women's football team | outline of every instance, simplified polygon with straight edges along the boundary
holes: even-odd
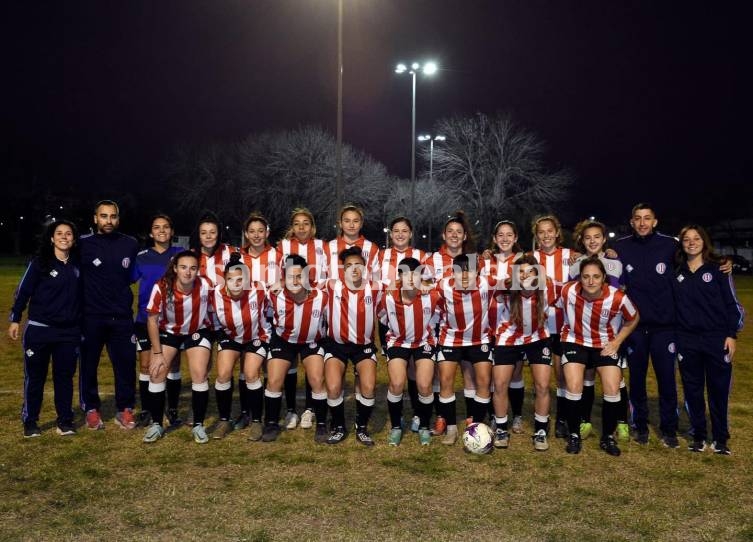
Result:
[[[406,386],[413,415],[410,427],[424,446],[436,435],[442,444],[453,445],[458,438],[455,380],[461,367],[467,423],[490,421],[496,448],[509,448],[512,434],[523,434],[524,366],[529,365],[534,389],[532,446],[537,452],[549,449],[550,381],[553,372],[556,383],[555,435],[566,440],[566,452],[577,455],[590,432],[596,374],[603,388],[600,448],[613,457],[621,454],[618,442],[629,440],[629,402],[625,382],[625,341],[640,325],[639,311],[625,287],[619,253],[607,248],[607,228],[594,220],[583,221],[574,228],[575,248],[564,248],[561,224],[553,215],[538,217],[531,226],[535,249],[526,253],[519,247],[517,224],[505,219],[495,225],[488,248],[478,256],[468,219],[459,211],[444,224],[440,250],[429,254],[412,246],[413,229],[410,219],[398,216],[389,224],[389,246],[382,250],[362,235],[364,211],[356,205],[345,205],[338,214],[339,235],[328,243],[316,238],[314,215],[303,207],[291,212],[289,229],[276,248],[269,245],[269,220],[253,212],[243,224],[244,244],[238,248],[223,242],[223,225],[212,213],[199,218],[188,251],[171,247],[172,220],[160,213],[149,224],[153,246],[138,254],[134,274],[140,288],[136,322],[143,442],[155,442],[183,422],[178,416],[181,354],[185,351],[191,382],[190,424],[194,441],[202,444],[248,427],[247,440],[271,442],[287,429],[315,427],[314,441],[334,445],[345,440],[351,428],[360,444],[374,446],[368,425],[376,402],[378,353],[377,335],[387,362],[388,445],[399,446],[403,438],[403,396]],[[693,224],[680,232],[672,282],[677,314],[678,359],[691,426],[690,451],[701,452],[707,447],[705,387],[712,423],[712,450],[728,456],[727,410],[736,337],[744,317],[730,276],[721,272],[707,233]],[[75,435],[72,406],[80,314],[76,227],[71,222],[50,223],[38,253],[21,279],[11,313],[10,338],[19,339],[22,313],[29,306],[23,341],[25,377],[22,416],[25,438],[38,436],[42,395],[50,358],[53,365],[57,433]],[[353,428],[346,426],[344,384],[349,362],[354,373],[355,411]],[[214,348],[217,423],[206,429],[211,361]],[[305,372],[305,408],[299,418],[296,403],[297,370]],[[233,420],[233,374],[238,361],[239,415]],[[283,396],[287,411],[281,421]]]

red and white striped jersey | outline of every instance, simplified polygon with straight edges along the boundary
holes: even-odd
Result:
[[[256,339],[267,342],[271,339],[271,327],[265,316],[267,308],[267,291],[263,283],[255,281],[250,284],[250,290],[244,290],[240,299],[234,299],[228,295],[226,288],[215,289],[210,298],[212,317],[215,329],[221,329],[232,339],[236,342],[243,344]]]
[[[327,317],[329,337],[339,343],[350,343],[360,345],[368,344],[373,342],[377,308],[381,298],[383,285],[375,281],[363,281],[360,290],[351,290],[345,285],[344,281],[329,279],[326,284],[326,288],[329,295]]]
[[[571,250],[566,248],[559,247],[549,254],[539,250],[534,250],[533,254],[537,261],[544,267],[547,277],[551,278],[554,283],[556,295],[559,296],[563,285],[569,280],[569,271],[571,254]],[[550,307],[548,317],[548,325],[550,334],[558,334],[563,325],[564,317],[562,309],[558,307]]]
[[[484,344],[489,343],[489,306],[494,292],[485,277],[477,276],[475,288],[468,290],[455,289],[455,279],[452,277],[441,279],[437,286],[437,290],[440,294],[439,310],[441,318],[440,322],[439,345],[457,347]]]
[[[495,296],[497,300],[498,317],[496,330],[496,345],[511,346],[527,344],[548,338],[550,334],[547,324],[546,318],[539,322],[534,323],[537,317],[539,308],[539,296],[537,292],[529,297],[521,296],[522,326],[515,325],[511,320],[511,304],[509,295]],[[555,306],[557,299],[553,282],[547,278],[545,300],[548,307]]]
[[[454,257],[447,252],[444,244],[438,251],[428,255],[422,263],[427,267],[424,278],[428,280],[433,280],[436,284],[440,279],[453,276],[453,261]],[[468,254],[470,264],[478,269],[479,261],[477,254]]]
[[[325,281],[327,276],[327,260],[326,249],[324,241],[320,239],[312,239],[305,243],[301,243],[297,238],[284,239],[279,242],[277,247],[278,257],[278,265],[281,270],[284,266],[284,261],[287,256],[296,254],[303,257],[311,268],[309,279],[311,282],[310,286],[315,287]]]
[[[603,285],[601,297],[594,301],[590,301],[583,297],[581,284],[577,282],[571,282],[564,286],[558,304],[564,308],[565,316],[565,322],[561,331],[561,341],[573,343],[588,347],[602,348],[617,335],[623,325],[623,321],[628,322],[635,318],[637,311],[632,302],[624,292],[611,286]]]
[[[209,256],[201,252],[199,260],[199,275],[208,278],[215,287],[222,287],[224,284],[224,270],[226,265],[229,261],[230,257],[233,252],[238,252],[238,248],[223,243],[222,242],[213,255]]]
[[[398,250],[392,247],[380,251],[378,260],[379,272],[376,279],[386,284],[391,284],[397,279],[397,270],[398,266],[402,260],[409,257],[414,258],[423,264],[427,254],[422,250],[410,247],[403,251]]]
[[[167,288],[159,282],[154,285],[147,307],[147,313],[151,315],[159,315],[159,329],[174,335],[191,335],[200,329],[210,327],[210,323],[208,315],[209,295],[212,288],[211,282],[206,277],[197,277],[190,293],[184,294],[177,289],[174,284],[172,291],[172,296],[168,296]]]
[[[242,262],[250,269],[250,280],[253,281],[263,282],[267,287],[279,281],[281,277],[278,265],[278,254],[275,248],[268,246],[260,255],[254,256],[245,250],[241,250]]]
[[[323,337],[326,311],[329,296],[326,290],[312,289],[302,303],[297,303],[285,288],[276,293],[270,293],[270,300],[273,311],[273,323],[276,334],[282,339],[290,343],[303,344],[318,341]]]
[[[510,276],[512,265],[515,260],[523,254],[519,252],[517,253],[512,253],[507,257],[502,257],[498,254],[493,254],[491,259],[481,260],[482,266],[480,271],[480,275],[492,278],[497,281],[503,281]]]
[[[378,311],[382,323],[388,326],[386,337],[387,341],[386,347],[417,348],[425,344],[433,346],[436,344],[433,327],[433,322],[439,301],[440,295],[437,290],[433,290],[426,294],[418,294],[411,303],[404,302],[400,289],[393,289],[384,293]]]
[[[365,261],[366,271],[365,279],[370,279],[376,275],[378,268],[379,247],[374,243],[366,239],[361,234],[355,243],[347,243],[344,238],[340,236],[330,241],[327,246],[328,270],[328,278],[333,279],[344,280],[344,272],[339,261],[339,253],[346,249],[357,245],[361,249],[363,257]]]

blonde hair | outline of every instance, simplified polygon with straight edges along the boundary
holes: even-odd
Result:
[[[289,226],[284,236],[284,239],[291,239],[294,237],[293,230],[293,223],[297,215],[302,215],[309,219],[311,223],[312,229],[311,237],[314,238],[316,235],[316,225],[314,217],[310,210],[304,207],[299,207],[294,209],[291,213]]]

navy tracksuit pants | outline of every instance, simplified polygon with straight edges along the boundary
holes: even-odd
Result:
[[[116,410],[121,411],[126,408],[134,408],[135,404],[136,376],[135,377],[136,349],[133,322],[130,318],[110,318],[88,316],[84,318],[82,328],[83,340],[81,346],[81,365],[79,379],[79,384],[81,408],[85,411],[102,408],[99,394],[97,373],[101,353],[105,345],[112,364],[114,374]]]
[[[732,363],[727,360],[724,348],[725,336],[717,334],[696,334],[678,333],[679,368],[682,379],[686,404],[695,440],[705,440],[707,436],[706,405],[703,392],[707,390],[713,440],[724,445],[729,438],[728,427],[728,405],[732,374]]]
[[[24,400],[22,410],[22,419],[24,423],[38,422],[43,399],[43,393],[51,358],[53,371],[54,400],[58,424],[72,424],[74,416],[72,411],[73,391],[73,382],[79,354],[80,334],[78,327],[66,329],[27,325],[23,337],[24,359]]]
[[[646,381],[650,356],[658,385],[660,417],[660,429],[663,435],[674,436],[678,428],[677,393],[675,370],[676,348],[676,334],[674,330],[665,328],[655,329],[640,326],[627,338],[627,358],[630,375],[629,384],[629,396],[633,409],[633,422],[639,432],[647,431],[649,414]]]

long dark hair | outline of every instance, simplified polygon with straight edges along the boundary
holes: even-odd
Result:
[[[510,289],[510,321],[516,326],[520,328],[523,324],[522,297],[522,289]],[[547,295],[547,289],[538,287],[536,292],[537,300],[537,310],[533,324],[535,329],[541,326],[541,323],[546,321]],[[532,254],[525,254],[516,259],[513,264],[513,269],[517,272],[520,265],[529,265],[536,269],[538,280],[547,280],[546,274],[542,277],[540,273],[541,269],[539,263]]]
[[[223,235],[224,231],[223,226],[218,216],[213,211],[204,211],[201,215],[191,235],[189,243],[189,248],[199,255],[202,254],[201,242],[199,233],[201,224],[207,223],[214,224],[217,228],[217,241],[210,256],[214,256],[219,249],[223,241]]]
[[[195,259],[198,263],[200,260],[198,254],[192,250],[183,250],[172,257],[162,277],[156,283],[167,292],[166,302],[168,305],[172,305],[174,298],[174,287],[177,274],[175,268],[181,258],[188,257]]]
[[[268,232],[270,228],[269,222],[260,212],[254,211],[246,218],[243,224],[243,251],[247,252],[250,247],[250,242],[246,238],[246,232],[249,226],[253,222],[258,222],[263,223]],[[268,239],[267,242],[268,245]]]
[[[690,230],[696,230],[704,244],[701,255],[704,263],[721,263],[724,259],[714,252],[710,237],[707,232],[702,226],[695,224],[691,224],[683,227],[678,235],[679,244],[675,256],[675,263],[678,268],[687,263],[687,256],[684,251],[682,245],[682,241],[685,234]]]
[[[54,246],[51,240],[58,226],[63,225],[70,227],[73,233],[74,242],[69,253],[69,259],[78,255],[78,230],[74,223],[66,219],[62,219],[50,222],[46,227],[40,239],[37,254],[38,262],[42,271],[46,273],[51,270],[56,259],[54,250]]]
[[[471,227],[467,217],[464,211],[459,210],[447,219],[443,228],[443,233],[451,223],[455,223],[460,224],[463,228],[465,236],[465,239],[462,246],[462,252],[466,254],[475,252],[476,248],[476,237]]]
[[[513,221],[509,220],[500,220],[493,229],[490,241],[488,248],[493,254],[499,253],[499,248],[496,243],[496,235],[500,227],[506,225],[510,227],[513,231],[516,237],[519,237],[518,229],[516,225]],[[516,253],[523,252],[522,248],[520,246],[517,240],[512,247],[512,252]]]

